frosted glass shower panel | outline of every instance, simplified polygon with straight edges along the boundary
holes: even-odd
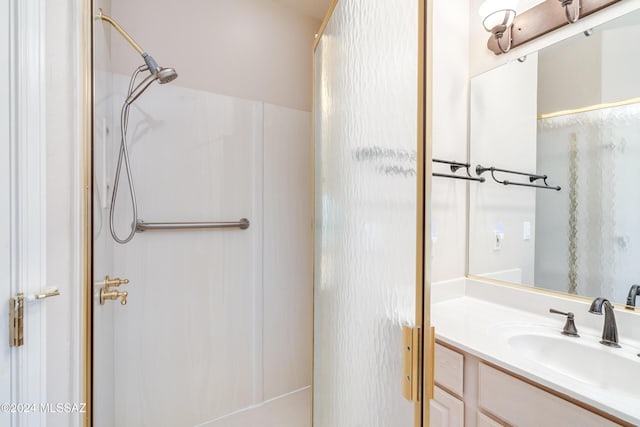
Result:
[[[315,284],[314,425],[320,427],[331,426],[413,426],[413,404],[402,398],[401,357],[402,325],[415,322],[416,258],[416,170],[418,83],[418,2],[413,0],[389,1],[370,1],[340,0],[315,50]]]

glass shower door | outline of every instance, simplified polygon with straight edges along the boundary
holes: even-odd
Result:
[[[422,241],[423,221],[423,157],[421,80],[423,76],[418,52],[422,47],[422,2],[416,0],[386,1],[339,0],[318,39],[314,53],[315,189],[314,366],[314,426],[413,426],[422,423],[420,403],[406,400],[402,393],[403,325],[424,326],[422,317],[423,273]]]

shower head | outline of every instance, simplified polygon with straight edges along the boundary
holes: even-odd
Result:
[[[149,75],[132,90],[125,101],[125,105],[129,105],[135,101],[153,82],[157,80],[161,84],[169,83],[177,78],[177,72],[172,68],[160,68],[154,73]]]
[[[173,80],[178,76],[174,69],[160,67],[153,57],[143,50],[139,44],[113,19],[103,13],[102,9],[99,9],[98,18],[111,24],[125,39],[143,58],[151,74],[156,75],[161,84],[167,83]]]
[[[160,68],[157,72],[157,78],[160,84],[163,84],[168,83],[176,79],[178,76],[177,72],[172,68]]]

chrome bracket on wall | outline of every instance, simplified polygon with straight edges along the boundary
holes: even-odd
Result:
[[[10,308],[9,313],[10,342],[9,343],[10,347],[18,347],[24,345],[24,308],[26,302],[32,302],[59,295],[59,290],[56,288],[51,288],[39,293],[27,296],[22,293],[18,293],[15,298],[10,298],[9,303]]]
[[[420,327],[403,326],[403,367],[402,371],[403,375],[402,379],[403,389],[402,393],[404,398],[410,401],[419,402],[420,400],[421,381],[420,362]]]

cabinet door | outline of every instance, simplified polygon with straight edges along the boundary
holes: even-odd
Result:
[[[478,411],[477,416],[477,427],[503,427],[503,425],[489,417],[485,415]]]
[[[460,400],[436,386],[434,389],[434,398],[430,403],[430,427],[464,427],[464,403]]]
[[[455,395],[462,397],[464,390],[464,356],[457,352],[439,344],[435,344],[435,382]]]

